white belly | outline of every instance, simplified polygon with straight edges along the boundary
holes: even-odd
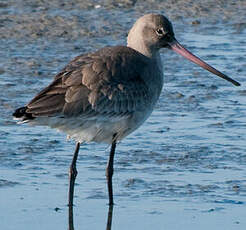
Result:
[[[104,117],[100,115],[96,117],[89,119],[82,119],[78,117],[64,118],[52,117],[48,117],[44,118],[40,117],[30,122],[30,124],[35,125],[50,126],[48,127],[54,128],[67,134],[69,138],[81,143],[86,142],[101,142],[111,144],[113,139],[113,135],[117,135],[116,138],[118,141],[121,140],[128,135],[138,128],[150,115],[153,109],[148,110],[139,112],[134,112],[133,115],[117,117]]]

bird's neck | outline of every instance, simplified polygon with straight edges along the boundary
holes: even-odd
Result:
[[[143,41],[139,41],[139,40],[132,41],[128,39],[127,47],[129,47],[148,57],[150,58],[157,59],[160,57],[159,50],[151,48],[151,47],[145,45]]]

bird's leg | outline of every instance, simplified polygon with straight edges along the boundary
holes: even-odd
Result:
[[[70,167],[69,174],[69,197],[68,206],[71,207],[73,206],[74,188],[75,181],[77,174],[76,163],[77,159],[80,146],[80,145],[79,141],[76,145],[76,147],[73,157]]]
[[[107,183],[108,187],[109,201],[109,205],[112,206],[113,204],[113,195],[112,180],[113,172],[114,168],[113,170],[114,157],[116,145],[116,140],[113,140],[111,147],[111,149],[109,158],[106,170]]]

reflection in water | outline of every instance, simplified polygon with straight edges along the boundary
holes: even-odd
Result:
[[[68,218],[69,228],[67,229],[71,230],[74,230],[73,215],[73,206],[71,205],[69,205],[68,214]]]
[[[74,230],[74,226],[73,211],[73,206],[71,205],[69,205],[68,214],[69,222],[68,220],[69,225],[68,230]],[[113,205],[109,205],[108,214],[107,221],[106,230],[111,230],[112,223],[113,213]]]
[[[112,221],[113,211],[113,205],[109,205],[108,214],[107,223],[106,230],[111,230]]]

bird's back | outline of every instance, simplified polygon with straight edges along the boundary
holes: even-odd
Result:
[[[55,77],[52,83],[44,89],[25,106],[17,110],[14,115],[23,121],[27,121],[37,125],[47,125],[66,132],[70,136],[74,139],[80,142],[86,141],[107,142],[111,143],[114,133],[118,133],[117,139],[121,139],[137,128],[149,116],[159,96],[162,85],[162,74],[157,62],[128,47],[122,46],[117,46],[113,47],[106,47],[94,53],[90,53],[79,56],[75,58],[59,73]]]

